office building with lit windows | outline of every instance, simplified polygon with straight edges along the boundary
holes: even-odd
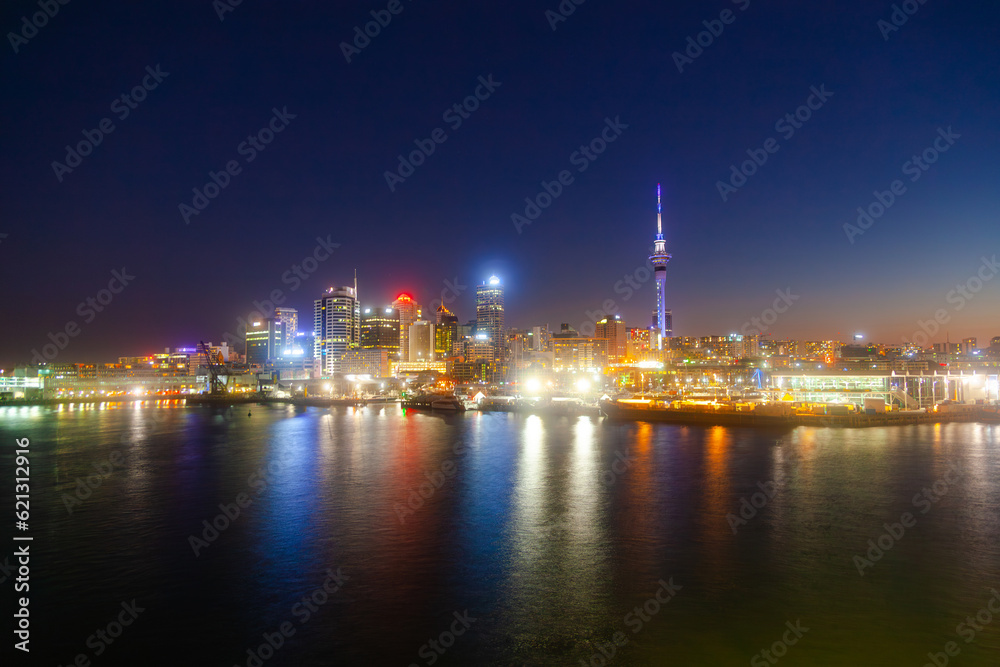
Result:
[[[498,276],[492,276],[476,288],[476,336],[485,335],[494,351],[494,358],[499,368],[503,360],[504,352],[506,346],[503,338],[504,326],[504,289]]]
[[[364,308],[361,315],[360,349],[383,349],[387,351],[389,360],[398,361],[400,357],[400,314],[395,308],[387,307],[383,308]]]
[[[392,304],[392,307],[399,313],[399,327],[400,331],[399,352],[401,361],[409,361],[409,330],[411,325],[416,321],[422,318],[422,307],[415,301],[411,295],[402,292]]]
[[[315,362],[322,377],[328,377],[337,372],[341,372],[341,360],[348,350],[358,348],[360,341],[360,308],[355,287],[329,287],[322,296],[314,301],[314,352]]]

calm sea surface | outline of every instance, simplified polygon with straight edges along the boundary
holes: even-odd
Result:
[[[956,424],[855,430],[799,428],[784,431],[615,423],[598,418],[541,417],[479,412],[443,416],[383,407],[317,409],[262,405],[225,410],[149,403],[63,408],[0,408],[2,501],[13,507],[15,437],[31,439],[31,659],[32,664],[69,665],[82,653],[95,665],[604,665],[765,665],[762,650],[781,665],[923,665],[953,641],[959,651],[950,665],[1000,665],[1000,618],[986,608],[1000,582],[1000,425]],[[3,636],[11,643],[13,601],[5,603]],[[15,597],[13,572],[2,582],[5,601]],[[0,556],[14,561],[9,535]]]

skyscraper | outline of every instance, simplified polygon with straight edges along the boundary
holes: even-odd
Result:
[[[499,278],[492,275],[489,280],[476,287],[476,305],[477,335],[486,334],[488,340],[494,351],[494,358],[497,363],[497,369],[501,364],[506,343],[503,339],[504,315],[504,289]]]
[[[281,343],[281,349],[278,356],[284,356],[284,350],[293,348],[298,331],[298,314],[297,309],[286,307],[276,307],[274,314],[274,318],[282,323],[284,335],[284,339]]]
[[[400,361],[406,362],[410,360],[409,353],[409,328],[416,321],[422,318],[422,307],[408,294],[402,292],[392,304],[392,307],[398,311],[399,315],[400,339]]]
[[[314,352],[322,376],[327,377],[340,370],[341,358],[349,349],[358,348],[360,340],[360,308],[355,287],[330,287],[320,298],[314,301]]]
[[[364,349],[386,349],[390,360],[395,361],[399,360],[400,344],[400,334],[399,313],[396,309],[389,307],[383,308],[365,308],[362,312],[361,318],[360,347]]]
[[[444,359],[452,354],[452,349],[454,344],[458,339],[459,322],[457,317],[452,313],[442,304],[438,308],[436,314],[435,339],[435,351],[437,359]]]
[[[660,339],[657,348],[663,349],[662,338],[666,336],[668,330],[672,330],[672,323],[668,326],[666,314],[665,297],[666,275],[666,266],[672,257],[666,250],[666,246],[662,231],[662,218],[661,189],[658,183],[657,192],[657,232],[654,242],[654,250],[649,259],[654,268],[656,292],[655,326],[659,329]]]
[[[596,324],[594,338],[607,339],[608,362],[613,363],[620,363],[627,357],[627,327],[618,314],[605,318]]]

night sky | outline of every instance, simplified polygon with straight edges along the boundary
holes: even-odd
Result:
[[[219,18],[219,3],[94,3],[72,0],[26,41],[10,37],[39,6],[19,0],[5,3],[2,19],[3,134],[0,245],[6,300],[0,366],[24,362],[70,322],[81,328],[56,360],[100,362],[220,338],[275,288],[310,322],[312,301],[325,287],[358,281],[363,305],[384,305],[406,290],[426,306],[456,279],[464,292],[449,304],[463,322],[474,317],[474,285],[495,272],[505,280],[509,326],[581,324],[612,298],[629,325],[648,326],[655,295],[651,279],[631,294],[616,283],[643,266],[655,233],[655,190],[661,181],[668,251],[668,301],[677,335],[727,334],[771,306],[780,288],[799,297],[767,332],[777,338],[843,338],[862,330],[870,339],[897,344],[941,308],[948,317],[935,340],[1000,336],[996,317],[1000,278],[982,264],[1000,250],[997,117],[1000,112],[1000,10],[995,3],[928,0],[893,31],[891,2],[584,2],[552,28],[559,2],[439,3],[400,1],[401,11],[347,62],[341,44],[393,2],[267,3],[246,0]],[[565,169],[574,179],[535,220],[517,229],[511,219]],[[179,208],[232,160],[237,174],[188,224]],[[440,128],[445,139],[413,174],[389,188],[385,174]],[[844,228],[898,179],[906,191],[861,235]],[[70,173],[52,165],[107,118],[114,128]],[[318,237],[341,245],[295,291],[285,273],[314,253]],[[123,266],[135,278],[98,314],[77,305],[100,292]],[[946,151],[913,182],[904,165],[950,130]],[[749,152],[768,158],[735,194],[718,190]],[[813,88],[831,93],[798,129],[778,121],[807,103]],[[613,142],[592,161],[573,154],[617,121]],[[677,57],[700,32],[723,31],[679,72]],[[479,78],[496,82],[466,119],[445,111],[483,88]],[[261,151],[240,145],[275,118],[280,130]],[[947,295],[977,274],[990,277],[970,300]],[[145,80],[151,88],[132,110],[119,99]]]

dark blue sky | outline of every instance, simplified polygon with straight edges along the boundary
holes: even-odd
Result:
[[[451,305],[463,321],[472,317],[474,284],[496,271],[506,280],[509,325],[580,323],[612,298],[629,324],[647,325],[654,302],[651,280],[626,300],[617,282],[643,265],[655,230],[655,185],[663,182],[665,233],[674,258],[668,268],[668,301],[678,335],[726,334],[766,310],[785,287],[800,298],[768,330],[776,337],[825,338],[860,330],[877,340],[897,343],[942,308],[948,320],[933,339],[1000,335],[996,312],[1000,275],[968,299],[948,296],[1000,249],[997,116],[1000,109],[1000,11],[995,3],[929,0],[886,40],[876,23],[892,15],[892,2],[585,2],[553,31],[544,12],[558,8],[557,0],[464,5],[402,1],[403,10],[348,64],[339,46],[387,2],[242,3],[220,21],[211,1],[166,4],[69,2],[14,53],[9,35],[0,49],[3,75],[0,255],[7,298],[0,364],[23,362],[71,321],[81,327],[58,360],[102,361],[220,337],[275,288],[310,318],[312,299],[329,284],[350,284],[356,267],[364,304],[383,305],[405,289],[428,305],[452,279],[470,287]],[[241,172],[187,225],[178,207],[232,159]],[[510,218],[564,169],[575,179],[520,235]],[[116,128],[60,183],[51,165],[107,117]],[[390,191],[384,175],[438,127],[448,136],[413,174]],[[844,227],[898,178],[907,187],[880,219],[850,243]],[[725,202],[716,184],[772,137],[781,147]],[[734,21],[680,73],[672,56],[728,8]],[[295,292],[282,275],[312,253],[319,235],[341,245]],[[581,174],[570,155],[600,134],[608,117],[629,126]],[[454,131],[442,115],[490,75],[501,85]],[[250,163],[237,147],[285,107],[295,117]],[[915,183],[902,167],[948,128],[960,136]],[[789,138],[774,125],[824,84],[833,95]],[[122,120],[110,105],[157,66],[169,74]],[[96,316],[76,306],[99,292],[122,266],[136,278]],[[36,3],[6,2],[0,28],[17,32]]]

